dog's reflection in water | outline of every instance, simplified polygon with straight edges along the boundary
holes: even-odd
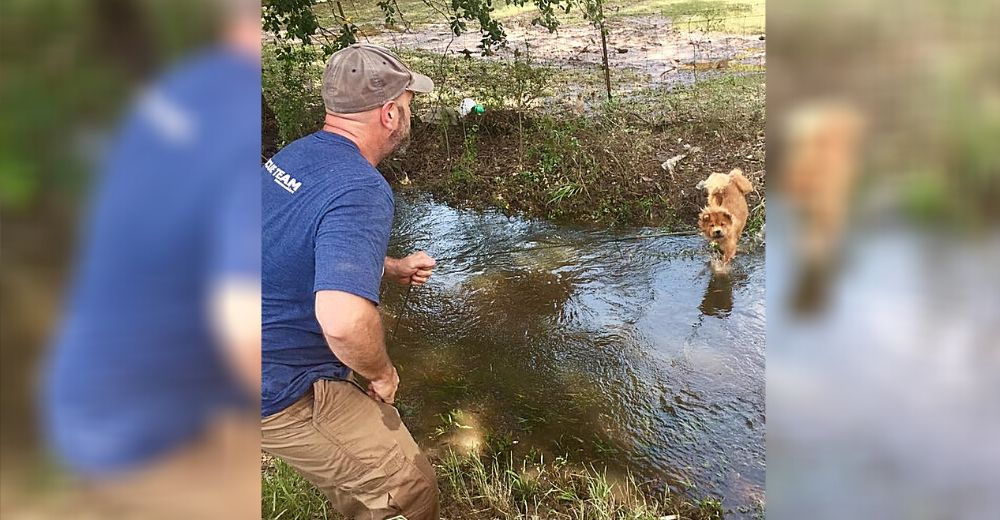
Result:
[[[702,301],[698,308],[703,315],[722,317],[726,317],[732,312],[733,304],[733,284],[734,280],[732,274],[718,274],[713,272],[710,278]]]

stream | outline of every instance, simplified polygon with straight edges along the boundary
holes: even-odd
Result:
[[[750,509],[765,496],[765,305],[763,248],[738,256],[730,276],[713,276],[708,267],[708,250],[701,236],[669,236],[633,240],[628,237],[661,233],[655,229],[611,231],[570,227],[487,212],[454,209],[422,197],[399,195],[390,254],[398,257],[421,249],[442,260],[428,285],[411,290],[389,284],[383,295],[382,310],[390,353],[400,370],[400,410],[420,444],[434,450],[448,446],[471,449],[501,445],[549,459],[558,456],[621,474],[627,470],[642,482],[697,498],[719,496],[727,509]]]

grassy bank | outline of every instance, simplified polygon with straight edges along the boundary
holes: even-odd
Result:
[[[682,497],[654,492],[640,484],[632,477],[614,478],[605,471],[573,464],[563,457],[548,461],[537,458],[517,461],[508,453],[486,455],[460,454],[449,449],[435,461],[441,495],[442,519],[484,518],[506,520],[535,518],[581,520],[659,520],[671,517],[675,520],[720,520],[726,515],[721,502],[712,497],[693,502]],[[273,520],[281,518],[308,519],[340,518],[319,492],[282,461],[265,457],[262,470],[262,519]],[[759,506],[756,517],[763,518],[763,506]]]
[[[458,124],[415,123],[412,143],[407,151],[386,164],[384,170],[391,180],[405,188],[426,191],[451,204],[478,208],[495,207],[506,211],[557,220],[606,225],[651,225],[677,228],[692,224],[705,200],[695,185],[711,172],[743,167],[759,187],[762,183],[763,147],[763,78],[729,76],[674,90],[651,90],[622,101],[599,104],[586,114],[496,109]],[[662,163],[681,155],[672,172]]]
[[[418,100],[414,106],[413,139],[407,150],[382,164],[381,169],[397,190],[421,190],[455,206],[486,208],[568,222],[608,225],[650,225],[674,228],[691,227],[704,201],[695,184],[712,172],[742,167],[760,191],[750,196],[750,205],[757,208],[749,232],[763,222],[764,152],[764,76],[760,74],[731,74],[712,76],[687,86],[649,88],[640,72],[615,69],[614,83],[621,91],[611,103],[599,96],[600,72],[584,68],[558,68],[517,60],[502,61],[450,58],[423,52],[406,52],[403,57],[416,69],[429,74],[439,87],[436,93]],[[318,83],[323,58],[318,53],[291,67],[267,56],[265,61],[264,93],[276,117],[275,135],[265,136],[272,149],[317,129],[322,118]],[[470,96],[486,106],[486,114],[458,120],[451,109]],[[662,164],[681,155],[671,171]]]

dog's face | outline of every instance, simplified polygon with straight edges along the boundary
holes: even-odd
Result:
[[[718,240],[726,238],[732,232],[733,218],[730,212],[722,208],[716,207],[703,209],[699,218],[699,227],[706,237],[711,240]]]

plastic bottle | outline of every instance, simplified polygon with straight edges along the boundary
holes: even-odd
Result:
[[[459,109],[459,113],[461,117],[465,117],[471,113],[482,114],[485,112],[485,108],[474,100],[470,98],[465,98],[460,105]]]

